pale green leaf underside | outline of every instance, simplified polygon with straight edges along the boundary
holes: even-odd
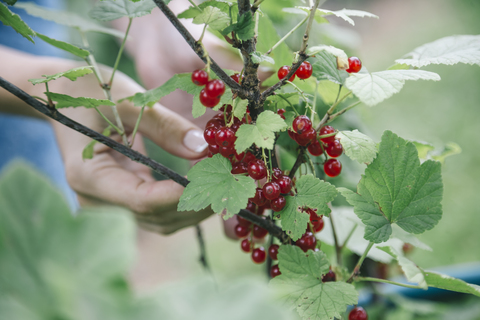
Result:
[[[79,107],[94,108],[98,107],[102,105],[111,106],[116,105],[111,101],[103,99],[97,99],[85,97],[73,97],[66,95],[57,93],[49,92],[44,92],[52,101],[56,101],[58,103],[54,106],[58,109],[60,108],[75,107]]]
[[[433,272],[428,271],[424,271],[425,279],[429,287],[433,287],[447,290],[465,293],[472,294],[480,298],[480,286],[472,284],[469,284],[459,279],[454,278],[449,276]]]
[[[321,51],[315,54],[315,57],[311,58],[310,61],[312,64],[312,76],[316,78],[318,82],[319,81],[326,80],[333,82],[337,84],[343,84],[347,75],[346,71],[341,71],[337,69],[337,61],[335,57],[332,53],[325,50],[326,51]],[[338,86],[335,94],[335,98],[338,92]]]
[[[336,57],[343,59],[348,59],[348,57],[346,53],[341,49],[332,46],[326,45],[321,45],[317,46],[314,46],[310,47],[306,50],[306,54],[311,56],[317,54],[321,52],[327,52],[331,54]]]
[[[222,30],[227,27],[230,21],[228,14],[224,12],[220,9],[212,6],[207,6],[209,7],[204,8],[202,13],[196,16],[193,20],[193,24],[208,24],[212,29],[217,30]]]
[[[54,39],[39,33],[35,33],[39,38],[53,46],[70,53],[81,58],[85,58],[89,55],[89,51],[86,50],[66,42]]]
[[[369,137],[361,133],[357,129],[352,131],[341,131],[337,133],[336,138],[339,139],[342,146],[346,155],[352,159],[361,163],[371,163],[376,156],[377,152],[376,143]]]
[[[397,59],[396,62],[400,64],[405,64],[418,68],[432,64],[438,64],[453,65],[459,63],[463,63],[472,65],[475,64],[480,65],[480,35],[459,35],[453,36],[445,37],[423,45],[415,49],[404,56],[409,58]]]
[[[211,7],[215,7],[219,9],[223,12],[228,13],[230,5],[229,4],[225,2],[215,1],[206,1],[199,4],[198,3],[198,7],[202,10],[210,6]],[[180,19],[185,18],[185,19],[194,18],[202,13],[202,12],[195,7],[190,6],[187,10],[186,10],[176,16]]]
[[[35,32],[21,19],[19,15],[16,14],[9,10],[7,6],[0,2],[0,21],[6,26],[10,26],[18,33],[33,43],[34,43],[33,36],[35,36]]]
[[[392,233],[391,224],[395,223],[407,232],[418,234],[431,229],[437,224],[441,217],[442,211],[441,203],[443,191],[440,163],[429,160],[420,165],[417,151],[414,145],[389,131],[384,132],[377,157],[366,169],[357,187],[357,193],[344,188],[338,189],[350,204],[354,206],[355,212],[366,226],[365,233],[365,239],[377,243],[386,241]]]
[[[104,0],[96,2],[95,6],[89,13],[90,17],[97,20],[104,21],[109,21],[117,19],[124,17],[133,18],[140,17],[151,13],[152,9],[156,7],[155,3],[151,0],[142,0],[134,2],[127,0]]]
[[[254,196],[256,188],[254,180],[246,176],[230,174],[232,167],[230,161],[218,154],[210,158],[205,159],[198,163],[189,171],[187,176],[190,181],[180,199],[178,206],[178,211],[186,211],[193,210],[198,211],[211,205],[213,211],[220,214],[225,208],[227,213],[224,217],[226,219],[234,215],[247,206],[248,199]]]
[[[406,80],[430,80],[439,81],[440,77],[438,74],[431,72],[420,70],[388,70],[371,73],[362,73],[352,74],[345,80],[345,86],[349,89],[364,103],[369,106],[373,106],[381,102],[399,92],[403,87]]]
[[[332,11],[318,8],[316,14],[317,15],[323,16],[334,15],[344,20],[353,26],[355,25],[354,20],[349,17],[359,17],[380,18],[376,15],[365,11],[358,10],[340,9],[342,10]]]
[[[251,56],[253,62],[256,63],[260,64],[262,62],[267,62],[271,64],[275,64],[275,63],[274,59],[268,56],[264,55],[263,55],[259,52],[253,52]]]
[[[46,78],[34,79],[29,79],[28,81],[35,85],[41,83],[49,82],[50,81],[55,80],[61,77],[65,77],[71,80],[71,81],[75,81],[78,77],[80,77],[84,76],[93,72],[91,66],[83,66],[85,67],[80,67],[71,69],[64,72],[62,72],[52,75],[41,75]]]

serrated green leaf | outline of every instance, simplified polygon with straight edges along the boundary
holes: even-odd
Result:
[[[327,80],[333,82],[337,84],[343,84],[345,80],[348,76],[348,73],[337,69],[337,61],[334,55],[333,55],[327,51],[321,51],[315,55],[315,57],[309,59],[312,64],[312,76],[318,80],[316,81]]]
[[[385,252],[393,257],[398,263],[402,269],[408,281],[414,283],[419,284],[417,285],[426,290],[428,288],[422,269],[418,268],[416,264],[407,258],[397,250],[388,246],[381,247],[376,247]]]
[[[391,224],[395,223],[407,232],[418,234],[431,229],[437,224],[441,217],[442,213],[441,203],[443,188],[440,163],[429,160],[420,165],[417,151],[414,145],[389,131],[384,132],[377,157],[366,169],[357,187],[357,194],[345,188],[338,189],[354,207],[355,212],[366,226],[365,233],[365,239],[377,243],[386,241],[392,233]]]
[[[56,93],[50,92],[45,92],[49,99],[58,103],[54,106],[58,109],[60,108],[75,107],[80,107],[82,106],[86,108],[94,108],[98,107],[102,105],[112,106],[116,105],[112,101],[103,99],[97,99],[85,97],[73,97],[63,94]]]
[[[41,75],[46,78],[34,79],[29,79],[28,81],[35,85],[37,84],[44,83],[54,80],[55,80],[61,77],[65,77],[71,80],[71,81],[75,81],[78,77],[80,77],[84,76],[93,72],[92,70],[93,66],[83,66],[85,67],[80,67],[71,69],[64,72],[62,72],[52,75]]]
[[[89,51],[80,48],[76,46],[66,42],[54,39],[39,33],[36,33],[37,36],[44,41],[50,44],[51,45],[70,53],[81,58],[85,58],[90,54]]]
[[[108,34],[122,39],[125,37],[125,33],[119,31],[111,28],[107,28],[100,25],[92,21],[85,19],[80,16],[70,12],[50,9],[39,6],[32,2],[19,2],[15,6],[23,9],[27,11],[28,14],[63,25],[75,28],[83,32],[96,32]]]
[[[412,58],[394,60],[399,64],[404,64],[418,68],[432,64],[438,64],[453,65],[459,63],[463,63],[472,65],[475,64],[480,65],[480,35],[456,35],[442,38],[430,43],[425,44],[415,49],[404,56]]]
[[[82,153],[82,160],[92,159],[94,154],[94,147],[97,142],[98,144],[98,141],[96,140],[91,140],[83,150]],[[102,133],[104,136],[109,137],[111,134],[111,128],[109,125]]]
[[[394,94],[400,92],[404,85],[406,80],[428,80],[439,81],[440,77],[438,74],[421,70],[389,70],[371,73],[362,73],[352,74],[346,79],[345,86],[349,89],[366,105],[373,106],[392,96]]]
[[[190,182],[185,189],[180,199],[178,206],[178,211],[186,211],[193,210],[198,211],[211,205],[213,212],[220,213],[226,209],[225,219],[229,218],[247,206],[248,199],[254,196],[256,188],[254,180],[246,176],[230,174],[232,167],[229,160],[218,154],[211,158],[207,158],[198,163],[188,172],[187,176]]]
[[[433,160],[438,161],[443,164],[444,164],[445,158],[446,158],[453,155],[459,154],[463,151],[462,150],[458,144],[451,142],[445,146],[443,150],[437,152],[433,152],[431,156]]]
[[[429,287],[433,287],[452,291],[466,293],[474,295],[480,298],[480,286],[472,284],[467,283],[462,280],[451,277],[446,275],[428,271],[424,271],[425,279]]]
[[[325,255],[322,251],[304,253],[299,247],[284,245],[279,248],[278,257],[281,274],[270,281],[270,285],[278,292],[281,300],[291,308],[295,308],[299,314],[303,319],[320,320],[332,319],[335,317],[340,318],[342,313],[346,311],[348,305],[352,305],[358,303],[358,293],[353,285],[338,281],[322,283],[322,275],[328,272],[330,265]]]
[[[271,64],[275,64],[275,63],[274,59],[268,56],[264,55],[263,56],[259,51],[252,53],[251,57],[253,62],[259,64],[262,62],[267,62]]]
[[[356,17],[363,17],[376,18],[378,19],[379,17],[371,13],[365,11],[355,10],[344,9],[336,11],[332,11],[318,8],[315,14],[316,16],[319,15],[322,17],[332,15],[334,15],[340,18],[341,18],[353,26],[355,25],[354,21],[350,18],[351,16]]]
[[[298,208],[309,207],[307,208],[317,209],[317,214],[322,215],[329,216],[330,210],[328,203],[332,201],[337,196],[337,191],[335,187],[329,183],[316,178],[309,174],[299,178],[296,183],[297,194],[294,196],[286,196],[286,205],[283,210],[275,214],[274,219],[280,219],[282,223],[282,229],[295,241],[299,239],[306,230],[309,219],[309,215],[305,212],[299,211]]]
[[[193,20],[193,24],[206,24],[210,27],[215,30],[221,30],[225,29],[228,25],[230,21],[229,15],[216,7],[210,6],[205,8],[204,8],[202,13],[196,16]]]
[[[2,3],[0,3],[0,21],[6,26],[10,26],[18,33],[33,43],[34,43],[33,37],[37,34],[20,18],[20,16],[10,11],[8,7]]]
[[[152,9],[156,7],[155,3],[151,0],[142,0],[134,2],[127,0],[103,0],[95,3],[93,9],[89,12],[89,16],[94,19],[102,21],[109,21],[118,19],[123,17],[134,18],[143,16],[151,13]]]
[[[231,32],[235,32],[237,37],[241,40],[245,41],[246,40],[253,38],[254,34],[255,22],[253,21],[253,17],[251,12],[247,12],[238,17],[238,22],[231,25],[224,29],[221,33],[224,35],[228,34]]]
[[[341,131],[337,133],[336,138],[339,139],[342,146],[346,155],[352,159],[361,163],[371,163],[376,156],[377,152],[376,143],[369,137],[361,133],[357,130],[352,131]]]
[[[237,97],[234,101],[233,106],[233,113],[236,118],[241,119],[245,116],[247,110],[248,102],[249,104],[248,100],[243,100]]]
[[[215,7],[219,9],[223,12],[228,14],[230,6],[230,4],[226,2],[214,0],[210,1],[205,1],[198,5],[198,7],[202,10],[208,7]],[[194,18],[202,13],[203,12],[199,10],[195,7],[191,6],[186,10],[176,16],[180,19],[184,18],[185,19]]]
[[[235,148],[238,154],[239,153],[243,152],[253,144],[260,148],[273,149],[275,138],[275,132],[281,131],[287,127],[286,123],[279,115],[272,112],[273,111],[266,110],[259,115],[255,124],[244,124],[240,126],[236,133],[237,139],[235,142]]]

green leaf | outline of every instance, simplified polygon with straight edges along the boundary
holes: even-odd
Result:
[[[365,11],[355,10],[344,9],[336,11],[332,11],[324,9],[320,9],[318,8],[315,14],[316,16],[319,15],[322,17],[332,15],[334,15],[340,18],[341,18],[353,26],[355,25],[354,21],[350,18],[351,16],[356,17],[363,17],[376,18],[378,19],[379,17],[371,13]],[[308,9],[310,8],[305,8]]]
[[[35,42],[32,37],[36,35],[34,31],[16,14],[9,10],[7,6],[0,2],[0,21],[6,26],[10,26],[18,33],[33,43]]]
[[[202,10],[208,7],[215,7],[219,9],[223,12],[228,14],[230,6],[230,4],[225,2],[214,0],[210,1],[205,1],[198,5],[198,7]],[[195,7],[191,6],[186,10],[176,16],[180,19],[183,18],[185,19],[194,18],[202,13],[203,12],[199,10]]]
[[[257,45],[256,47],[257,51],[265,53],[273,47],[280,39],[280,38],[272,22],[267,15],[259,19],[258,28]],[[268,55],[273,58],[275,62],[274,69],[277,70],[284,65],[291,65],[292,61],[292,53],[288,46],[283,42]],[[276,74],[271,78],[275,78],[277,81]]]
[[[392,96],[394,94],[400,92],[404,85],[406,80],[430,80],[439,81],[440,77],[438,74],[421,70],[389,70],[385,71],[370,73],[362,73],[352,74],[345,80],[345,86],[349,89],[364,103],[370,106],[373,106]]]
[[[92,159],[94,154],[94,147],[98,141],[96,140],[92,140],[92,141],[88,143],[86,147],[83,149],[82,154],[82,158],[83,160]],[[104,136],[109,137],[111,134],[111,128],[109,125],[102,133]]]
[[[355,212],[366,226],[365,233],[365,239],[376,243],[387,241],[392,232],[391,224],[395,223],[407,232],[418,234],[431,229],[438,223],[442,214],[441,204],[443,188],[440,163],[429,160],[420,165],[417,151],[414,144],[401,138],[389,131],[384,132],[377,157],[366,169],[357,187],[357,194],[345,188],[338,189],[350,204],[354,206]]]
[[[388,68],[387,70],[406,70],[411,69],[409,68],[411,67],[406,64],[399,64],[397,63],[393,65]]]
[[[251,12],[247,12],[238,18],[238,22],[233,24],[226,28],[221,32],[224,36],[231,32],[235,32],[237,37],[241,40],[245,41],[246,40],[253,38],[254,34],[255,23],[252,16]]]
[[[480,286],[472,284],[469,284],[459,279],[454,278],[446,275],[428,271],[424,271],[425,279],[429,287],[433,287],[452,291],[471,294],[480,297]]]
[[[415,146],[416,148],[420,159],[427,159],[428,155],[428,153],[434,150],[434,146],[432,144],[425,142],[415,141],[411,141]]]
[[[456,35],[442,38],[430,43],[425,44],[415,49],[404,56],[411,58],[398,59],[394,60],[399,64],[404,64],[418,68],[432,64],[438,64],[453,65],[459,63],[463,63],[472,65],[475,64],[480,65],[480,35]]]
[[[4,0],[7,4],[13,6],[17,1],[18,0]]]
[[[225,208],[227,212],[223,219],[226,219],[231,217],[247,206],[248,199],[254,196],[256,188],[254,180],[247,176],[237,175],[231,174],[232,167],[229,160],[218,154],[211,158],[207,158],[198,163],[189,171],[187,176],[190,182],[185,189],[180,199],[178,206],[178,211],[184,211],[193,210],[198,211],[211,205],[213,211],[220,214]]]
[[[65,77],[71,80],[71,81],[75,81],[78,77],[80,77],[84,76],[93,72],[92,70],[93,66],[85,66],[83,67],[79,67],[68,70],[64,72],[62,72],[52,75],[41,75],[46,78],[34,79],[29,79],[28,81],[35,85],[37,84],[44,83],[54,80],[55,80],[61,77]]]
[[[349,90],[344,86],[342,86],[340,92],[340,96],[339,93],[339,85],[329,80],[321,80],[318,87],[318,92],[321,96],[323,101],[327,104],[331,105],[336,102],[337,98],[337,96],[341,97],[346,95],[347,94]],[[353,96],[349,95],[346,99],[348,99]]]
[[[445,158],[454,155],[459,154],[463,151],[462,150],[458,144],[451,142],[445,146],[443,150],[435,152],[432,153],[432,159],[438,161],[443,164],[444,164]]]
[[[371,163],[376,156],[377,152],[376,143],[369,137],[361,133],[357,130],[352,131],[342,131],[338,132],[336,136],[340,141],[346,155],[352,159],[361,163]]]
[[[39,33],[35,33],[39,38],[53,46],[73,54],[81,58],[85,58],[90,54],[89,51],[80,48],[76,46],[66,42],[54,39]]]
[[[251,56],[253,62],[259,64],[262,62],[267,62],[271,64],[275,64],[275,63],[274,59],[268,56],[264,55],[263,55],[259,52],[253,52]]]
[[[100,25],[92,21],[85,19],[80,16],[70,12],[50,9],[39,6],[32,2],[20,2],[16,4],[16,7],[26,10],[28,14],[63,25],[75,28],[82,32],[98,32],[108,34],[122,39],[125,37],[125,33],[119,31],[111,28],[107,28]]]
[[[124,17],[133,18],[140,17],[151,13],[152,9],[156,7],[155,3],[151,0],[142,0],[134,2],[127,0],[103,0],[95,3],[93,9],[89,12],[89,16],[94,19],[102,21],[109,21],[117,19]]]
[[[314,58],[310,58],[310,62],[312,63],[312,76],[318,80],[316,81],[327,80],[333,82],[337,84],[343,84],[348,76],[348,72],[338,70],[336,57],[327,51],[321,51],[316,54]],[[338,87],[337,90],[338,93]]]
[[[279,115],[272,112],[273,111],[266,110],[259,115],[255,124],[242,124],[236,132],[237,139],[235,142],[235,148],[238,154],[239,153],[243,152],[253,144],[260,148],[273,149],[275,138],[275,132],[281,131],[287,127],[286,123]]]
[[[298,208],[307,207],[313,209],[317,209],[317,214],[328,216],[331,211],[327,204],[332,201],[336,197],[337,193],[336,187],[315,177],[310,174],[301,177],[297,180],[296,185],[297,192],[295,196],[286,196],[286,204],[283,210],[274,215],[274,219],[280,219],[282,223],[282,229],[295,241],[299,239],[306,230],[309,219],[309,215],[305,212],[297,210]]]
[[[353,285],[341,281],[333,282],[322,282],[322,276],[329,271],[330,264],[325,255],[322,251],[304,253],[299,247],[286,245],[283,245],[279,248],[278,257],[281,274],[270,281],[270,285],[279,293],[280,299],[288,306],[297,310],[302,319],[319,320],[324,320],[338,318],[346,311],[348,305],[355,305],[358,301],[358,293]]]
[[[418,268],[416,264],[407,258],[397,250],[388,246],[381,247],[376,247],[390,255],[398,262],[404,273],[408,281],[416,284],[426,290],[428,288],[422,269]]]
[[[248,100],[243,100],[237,97],[234,101],[233,106],[233,113],[236,118],[241,119],[244,117],[247,110],[248,102],[249,104]]]
[[[209,25],[212,29],[217,30],[221,30],[225,29],[228,25],[230,21],[229,15],[216,7],[211,6],[204,8],[202,13],[196,16],[193,20],[193,24],[205,24]]]
[[[82,106],[88,108],[94,108],[98,107],[102,105],[112,106],[116,105],[112,101],[101,99],[97,99],[85,97],[73,97],[66,95],[57,93],[49,92],[45,92],[49,99],[58,103],[54,106],[58,109],[61,108],[74,107],[78,107]]]

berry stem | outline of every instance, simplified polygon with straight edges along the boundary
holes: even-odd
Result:
[[[336,107],[352,93],[351,91],[348,91],[345,95],[335,102],[329,109],[320,122],[317,126],[316,130],[318,131],[322,127],[327,123],[329,119]]]
[[[336,118],[340,116],[349,110],[362,103],[360,102],[362,101],[358,101],[354,103],[338,112],[330,116],[327,122],[328,123],[332,121]]]
[[[126,30],[124,38],[118,52],[115,63],[113,69],[110,79],[108,83],[109,88],[111,88],[116,70],[117,70],[121,57],[123,53],[126,41],[127,40],[130,29],[133,19],[134,18],[129,18],[129,22]]]
[[[309,104],[304,92],[305,91],[303,91],[297,86],[292,82],[290,81],[286,81],[286,83],[294,87],[294,88],[302,97],[305,101],[307,106],[307,108],[309,108]],[[314,112],[312,109],[312,113]]]
[[[309,34],[312,26],[316,11],[319,5],[321,0],[316,0],[313,6],[310,11],[308,18],[307,26],[303,38],[302,47],[301,45],[300,53],[305,53],[305,51],[307,47],[309,38]]]
[[[308,17],[309,16],[307,16],[294,27],[283,37],[275,44],[272,47],[272,48],[267,51],[265,55],[268,55],[274,50],[282,43],[292,34],[307,21]]]
[[[385,283],[399,286],[408,288],[419,289],[425,289],[421,287],[416,285],[412,285],[396,282],[384,279],[375,278],[369,277],[357,277],[356,276],[355,281],[367,281],[374,282]]]
[[[192,7],[193,6],[198,10],[201,12],[203,12],[203,10],[197,6],[198,5],[191,0],[188,0],[191,5],[192,3]]]
[[[259,7],[260,4],[266,0],[256,0],[252,6],[251,10],[255,12]]]
[[[352,283],[355,276],[356,277],[359,273],[360,267],[361,267],[369,251],[370,251],[374,244],[374,242],[370,242],[369,244],[360,258],[355,267],[352,273],[347,281],[347,283]]]
[[[143,106],[141,109],[140,113],[138,117],[133,131],[131,140],[130,147],[132,147],[134,142],[135,138],[140,122],[143,115],[144,110],[146,106]]]

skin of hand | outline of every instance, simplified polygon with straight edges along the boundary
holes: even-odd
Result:
[[[169,234],[185,227],[195,225],[213,213],[209,208],[196,212],[176,212],[176,206],[184,188],[171,180],[155,181],[147,168],[100,144],[96,145],[94,159],[83,161],[81,154],[83,149],[91,139],[59,123],[52,121],[65,164],[68,182],[77,193],[81,205],[113,204],[123,206],[133,211],[140,225],[147,229],[163,234]],[[206,155],[206,144],[203,138],[203,131],[177,114],[156,103],[153,108],[145,110],[138,131],[133,148],[141,152],[145,151],[141,138],[142,134],[170,153],[180,157],[192,160],[200,159]],[[34,86],[26,80],[44,74],[53,74],[82,65],[77,62],[56,58],[34,56],[0,46],[0,61],[11,61],[12,63],[0,65],[0,75],[30,94],[43,97],[45,88],[42,84]],[[86,96],[101,99],[106,99],[95,77],[91,74],[73,81],[63,78],[48,83],[51,92],[68,94],[75,97]],[[99,132],[107,127],[106,122],[93,110],[82,108],[68,108],[60,110],[63,114]],[[144,90],[143,88],[121,72],[117,72],[112,89],[114,101]],[[31,115],[40,115],[20,100],[0,88],[0,110]],[[126,101],[117,105],[127,133],[132,131],[141,109]],[[114,123],[110,107],[101,107],[102,112]],[[111,73],[111,69],[101,66],[101,72],[106,80]],[[115,134],[112,138],[122,141]],[[7,104],[10,109],[6,110]]]

